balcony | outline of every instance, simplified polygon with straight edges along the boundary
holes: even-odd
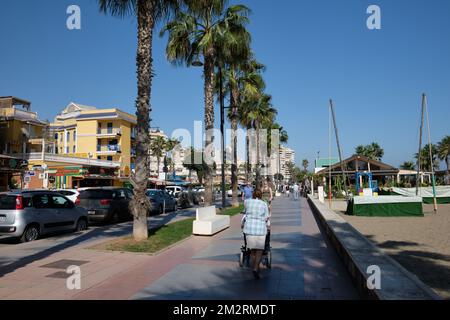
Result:
[[[98,145],[97,148],[97,154],[100,155],[113,155],[119,153],[121,153],[121,147],[118,145]]]
[[[111,128],[103,129],[98,128],[97,131],[97,137],[100,138],[104,138],[117,137],[122,135],[122,130],[120,129],[115,129]]]

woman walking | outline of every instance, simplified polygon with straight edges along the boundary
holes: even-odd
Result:
[[[246,200],[244,205],[245,209],[245,214],[242,220],[243,233],[246,239],[247,246],[251,251],[251,256],[253,263],[253,274],[256,279],[260,279],[259,271],[262,255],[266,245],[267,225],[269,218],[269,211],[267,203],[261,200],[262,198],[262,192],[259,190],[255,190],[253,194],[253,199]]]
[[[272,212],[271,208],[271,204],[273,199],[273,192],[271,187],[269,183],[271,181],[268,179],[263,182],[262,193],[262,200],[266,202],[268,206],[269,210],[269,214],[270,216]]]

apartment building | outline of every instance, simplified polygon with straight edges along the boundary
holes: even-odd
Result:
[[[116,108],[108,109],[100,109],[71,102],[63,111],[56,116],[54,122],[50,124],[50,131],[52,135],[53,142],[50,147],[54,155],[75,159],[82,159],[87,160],[86,166],[93,166],[98,169],[91,168],[91,180],[111,180],[109,184],[119,186],[128,180],[134,167],[136,130],[136,116],[124,112]],[[87,180],[85,175],[82,180]],[[86,181],[81,184],[86,186]]]

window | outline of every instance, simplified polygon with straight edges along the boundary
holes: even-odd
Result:
[[[107,132],[108,134],[112,134],[113,132],[113,123],[107,123]]]
[[[81,199],[112,199],[113,197],[113,191],[111,190],[91,189],[89,190],[81,191],[79,197]]]
[[[32,198],[32,200],[34,208],[39,209],[43,209],[50,208],[50,202],[49,197],[47,194],[43,194],[41,195],[37,195]]]
[[[133,191],[129,189],[125,189],[126,194],[128,199],[132,200],[130,199],[132,199],[134,195]]]
[[[120,189],[116,191],[115,194],[115,198],[118,199],[126,199],[126,195],[124,190],[122,189]]]
[[[71,205],[72,202],[66,198],[62,197],[64,196],[53,195],[51,196],[52,202],[52,208],[69,208],[73,207]]]

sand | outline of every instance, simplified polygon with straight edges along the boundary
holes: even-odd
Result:
[[[347,221],[360,232],[408,270],[417,276],[443,298],[450,299],[450,204],[439,205],[438,212],[434,214],[432,205],[424,205],[425,217],[366,217],[348,216],[343,213],[345,209],[345,203],[339,202],[333,205],[333,209],[339,213]]]

